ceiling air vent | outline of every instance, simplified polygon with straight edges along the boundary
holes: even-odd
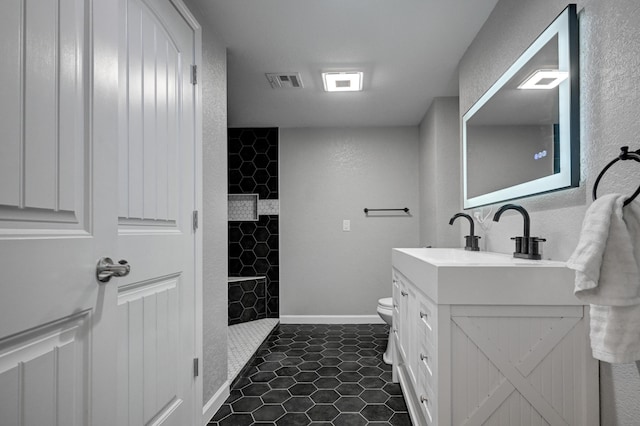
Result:
[[[266,76],[270,84],[273,89],[288,88],[303,88],[303,84],[301,78],[300,73],[266,73]]]

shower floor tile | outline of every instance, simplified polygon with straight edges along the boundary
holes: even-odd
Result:
[[[267,318],[233,325],[228,327],[228,379],[231,383],[241,371],[265,339],[278,323],[279,319]]]
[[[279,324],[259,348],[255,359],[244,371],[242,377],[237,378],[229,397],[210,422],[210,426],[268,425],[276,426],[293,425],[412,425],[399,384],[391,382],[391,367],[383,363],[382,358],[388,339],[388,326],[383,324],[333,325],[303,325]]]

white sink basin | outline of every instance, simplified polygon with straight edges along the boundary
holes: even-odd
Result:
[[[511,255],[488,252],[477,252],[467,251],[463,249],[445,248],[407,248],[397,250],[438,266],[506,266],[519,265],[535,267],[540,266],[550,266],[563,267],[564,263],[552,261],[515,258]]]
[[[402,271],[420,290],[437,303],[450,304],[535,305],[583,305],[573,294],[574,273],[561,261],[515,259],[511,255],[488,252],[473,252],[460,249],[436,248],[397,248],[392,251],[392,265]]]

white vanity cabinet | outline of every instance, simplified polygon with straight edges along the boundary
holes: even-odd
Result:
[[[591,356],[588,338],[588,308],[573,296],[573,273],[560,262],[514,259],[507,255],[488,253],[472,253],[454,249],[393,249],[393,379],[401,384],[414,425],[581,425],[599,425],[598,364]]]

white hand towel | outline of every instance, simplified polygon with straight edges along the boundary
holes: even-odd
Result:
[[[610,194],[597,199],[589,208],[586,213],[578,246],[567,263],[568,267],[576,271],[575,284],[575,293],[577,297],[591,304],[590,315],[590,339],[594,358],[613,363],[625,363],[640,360],[640,204],[635,201],[623,208],[624,195]]]
[[[594,304],[610,306],[630,306],[640,304],[640,276],[638,264],[640,263],[640,230],[638,224],[640,220],[640,206],[636,201],[623,208],[624,195],[608,194],[594,201],[586,212],[579,242],[573,254],[567,262],[567,267],[576,270],[575,293],[581,300]]]

